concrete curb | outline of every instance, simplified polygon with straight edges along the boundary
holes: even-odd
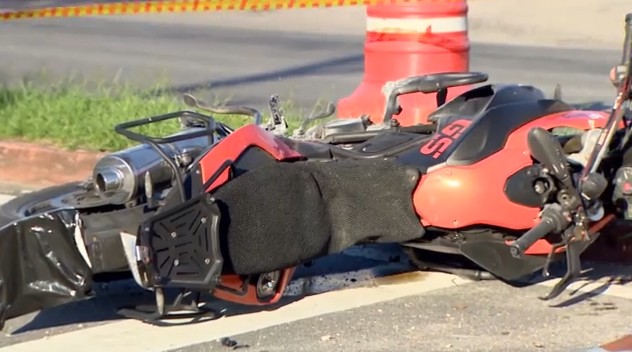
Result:
[[[90,176],[92,168],[98,159],[106,153],[78,150],[80,151],[69,151],[43,145],[18,141],[0,141],[0,182],[6,185],[2,187],[16,191],[27,189],[34,189],[52,185],[82,180]]]

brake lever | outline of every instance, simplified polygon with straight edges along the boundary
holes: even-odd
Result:
[[[279,135],[284,135],[288,129],[288,125],[284,116],[284,112],[279,103],[279,95],[275,94],[270,97],[269,102],[270,119],[266,128],[267,130]]]
[[[396,91],[402,83],[397,81],[389,81],[383,85],[382,89],[382,93],[386,99],[385,104],[383,116],[383,123],[389,123],[393,119],[393,115],[398,115],[402,112],[402,108],[397,98],[401,93],[397,92]]]
[[[558,249],[567,245],[567,243],[563,241],[552,245],[549,253],[545,262],[544,266],[542,270],[542,276],[546,278],[550,277],[550,266],[553,260],[552,260]]]
[[[293,136],[298,137],[304,135],[308,125],[310,123],[317,120],[327,118],[334,114],[336,110],[336,106],[333,102],[329,102],[325,110],[315,115],[315,108],[312,112],[309,117],[305,118],[299,127],[294,131]]]
[[[247,107],[225,107],[213,106],[207,103],[196,98],[192,95],[187,93],[183,95],[183,98],[185,105],[202,110],[215,114],[227,114],[244,115],[252,117],[256,125],[261,125],[262,121],[262,117],[261,113],[257,110],[253,108]]]
[[[269,101],[269,110],[271,115],[269,124],[273,126],[282,125],[286,125],[284,113],[282,109],[279,104],[279,94],[275,94],[270,96]]]
[[[566,263],[567,269],[565,274],[561,279],[552,289],[548,294],[538,298],[545,301],[557,297],[567,289],[569,285],[575,281],[582,271],[580,255],[598,238],[599,233],[584,236],[581,232],[585,231],[578,226],[574,226],[565,233],[565,239],[561,242],[554,245],[552,247],[543,270],[543,276],[547,277],[550,276],[549,269],[552,257],[559,248],[566,245]]]

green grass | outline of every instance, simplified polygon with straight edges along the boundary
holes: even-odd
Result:
[[[172,95],[150,96],[129,85],[99,85],[92,87],[82,84],[63,82],[50,86],[25,83],[19,86],[0,86],[0,139],[9,140],[19,140],[49,144],[71,150],[81,149],[103,151],[111,151],[137,144],[114,132],[114,126],[121,122],[164,114],[170,112],[189,109],[183,103],[180,96]],[[176,119],[149,125],[135,130],[152,136],[165,136],[180,129]],[[216,115],[216,119],[235,128],[251,122],[248,116],[234,116]],[[298,119],[287,118],[292,127],[296,127]],[[287,105],[283,108],[288,112],[293,108],[288,109]]]

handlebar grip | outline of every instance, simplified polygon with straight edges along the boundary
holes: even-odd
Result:
[[[522,236],[515,241],[510,245],[510,252],[513,257],[518,258],[522,256],[527,249],[540,239],[546,236],[554,231],[558,226],[556,219],[551,216],[544,215],[541,219],[540,223],[528,231]]]
[[[622,55],[621,64],[626,66],[630,63],[628,61],[630,58],[630,50],[632,46],[632,13],[628,13],[625,18],[625,29],[624,46]]]

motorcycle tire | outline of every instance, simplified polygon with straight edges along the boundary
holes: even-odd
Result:
[[[74,182],[46,188],[17,196],[0,206],[0,227],[32,215],[64,207],[70,206],[79,209],[84,231],[84,238],[91,262],[95,281],[108,281],[129,277],[129,266],[120,239],[120,231],[136,232],[144,212],[142,206],[127,208],[115,208],[103,201],[79,205],[69,200],[78,197],[90,198],[90,191],[83,182]]]

